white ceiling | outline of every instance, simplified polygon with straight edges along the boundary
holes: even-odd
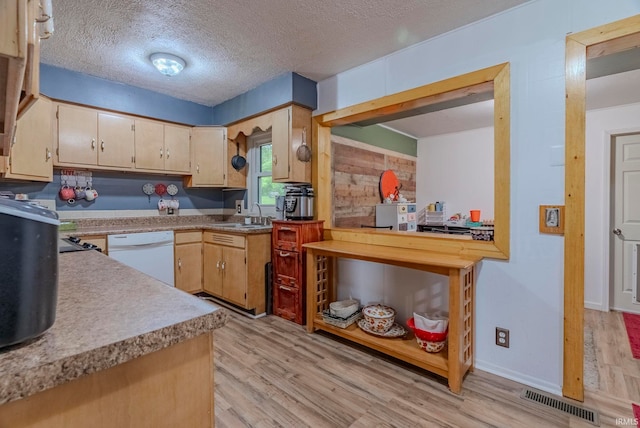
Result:
[[[522,0],[209,0],[53,0],[55,35],[42,43],[42,62],[91,75],[140,87],[209,106],[213,106],[247,91],[283,73],[292,71],[318,81],[397,50],[484,18],[528,1]],[[147,57],[154,52],[169,52],[185,59],[188,65],[181,74],[171,78],[163,76],[153,69]]]

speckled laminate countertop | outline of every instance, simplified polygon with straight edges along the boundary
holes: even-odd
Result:
[[[174,231],[200,229],[201,230],[212,230],[246,235],[251,234],[262,234],[271,233],[272,227],[253,225],[249,227],[245,227],[240,223],[238,219],[224,222],[209,216],[190,216],[178,218],[136,218],[110,219],[98,219],[77,221],[78,225],[78,229],[71,231],[65,231],[60,233],[69,236],[87,236],[132,233],[174,230]],[[237,224],[239,227],[232,227]]]
[[[225,310],[160,282],[95,251],[59,254],[59,285],[56,321],[52,327],[40,337],[23,344],[0,350],[0,405],[62,384],[87,374],[103,370],[222,327],[226,324],[227,314]]]

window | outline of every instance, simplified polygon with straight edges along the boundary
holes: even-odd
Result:
[[[249,151],[250,167],[248,181],[249,201],[250,211],[254,212],[254,204],[259,203],[263,209],[263,215],[266,212],[275,212],[275,200],[276,196],[284,196],[285,192],[285,185],[280,183],[272,183],[272,153],[271,132],[266,132],[254,133],[249,139]]]

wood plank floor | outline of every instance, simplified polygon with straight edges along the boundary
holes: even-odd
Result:
[[[228,325],[216,331],[215,340],[215,411],[217,427],[517,427],[593,427],[581,419],[518,398],[524,385],[478,370],[469,374],[464,381],[462,394],[456,395],[449,392],[444,379],[321,333],[307,334],[303,327],[274,316],[251,320],[232,313]],[[610,343],[609,350],[596,349],[602,390],[587,390],[584,405],[600,412],[601,426],[616,426],[616,418],[632,418],[631,400],[640,401],[638,394],[638,364],[635,360],[623,362],[621,355],[629,349],[615,331],[613,339],[607,321],[591,314],[585,316],[587,327],[593,330],[594,343]],[[624,385],[624,395],[617,395],[620,385]]]

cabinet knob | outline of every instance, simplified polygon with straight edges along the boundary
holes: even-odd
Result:
[[[105,144],[103,140],[101,142],[101,151],[104,152]]]
[[[285,253],[281,251],[280,250],[280,254],[278,254],[282,257],[289,257],[290,255],[290,253],[286,252],[288,253]]]
[[[166,151],[166,159],[169,159],[170,155],[170,152],[168,148]]]
[[[181,270],[182,265],[181,258],[179,258],[178,261],[178,268]]]
[[[164,157],[163,156],[163,150],[164,149],[160,148],[160,158]]]
[[[46,160],[47,162],[50,158],[51,160],[51,152],[48,148],[44,149],[46,150]]]
[[[96,141],[97,140],[93,139],[91,141],[91,148],[92,150],[95,149],[96,145]]]

